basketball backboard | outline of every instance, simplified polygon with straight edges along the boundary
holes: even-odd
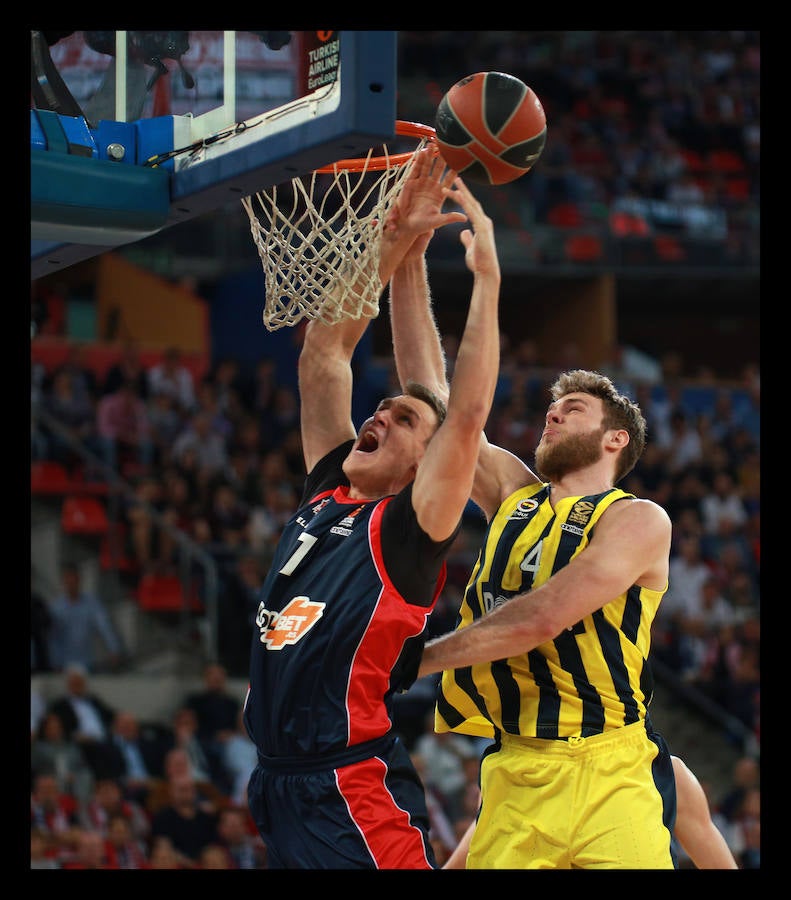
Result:
[[[31,275],[32,279],[152,234],[339,159],[359,155],[394,136],[396,116],[396,33],[391,31],[261,32],[234,31],[118,32],[32,32],[31,185]]]

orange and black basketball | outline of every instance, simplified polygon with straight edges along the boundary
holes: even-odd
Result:
[[[437,144],[444,161],[467,180],[484,184],[499,185],[513,181],[529,171],[542,153],[546,139],[546,118],[541,102],[531,88],[514,76],[498,72],[481,72],[463,78],[450,88],[438,106],[435,122]]]

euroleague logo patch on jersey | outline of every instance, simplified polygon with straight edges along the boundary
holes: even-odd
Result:
[[[311,601],[307,596],[293,597],[281,612],[266,610],[261,603],[256,616],[256,624],[261,631],[260,642],[266,645],[267,649],[279,650],[286,646],[296,644],[321,619],[326,604]]]
[[[521,500],[509,517],[509,519],[521,519],[526,518],[534,512],[538,508],[539,504],[535,499],[530,498]]]
[[[343,536],[348,536],[352,534],[351,529],[354,523],[355,517],[362,511],[363,507],[360,506],[347,516],[343,518],[337,526],[330,527],[330,533]]]

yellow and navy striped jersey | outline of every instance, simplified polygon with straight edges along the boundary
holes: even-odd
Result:
[[[523,655],[443,672],[435,713],[436,732],[454,731],[493,738],[495,731],[551,739],[598,734],[644,719],[654,686],[647,660],[651,625],[664,592],[633,586],[550,641]],[[565,497],[552,509],[549,484],[537,483],[517,490],[501,504],[487,529],[483,545],[465,591],[456,626],[461,629],[517,595],[539,586],[587,547],[601,514],[614,502],[634,496],[615,487],[597,495]]]

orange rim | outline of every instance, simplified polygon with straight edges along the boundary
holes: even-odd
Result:
[[[359,157],[339,160],[332,164],[318,168],[316,172],[323,174],[333,174],[339,170],[345,170],[350,172],[373,171],[378,171],[403,165],[412,157],[415,151],[411,151],[385,156]],[[435,137],[435,131],[433,127],[413,122],[396,120],[396,135],[404,137],[411,137],[418,141],[425,138],[432,142]]]

